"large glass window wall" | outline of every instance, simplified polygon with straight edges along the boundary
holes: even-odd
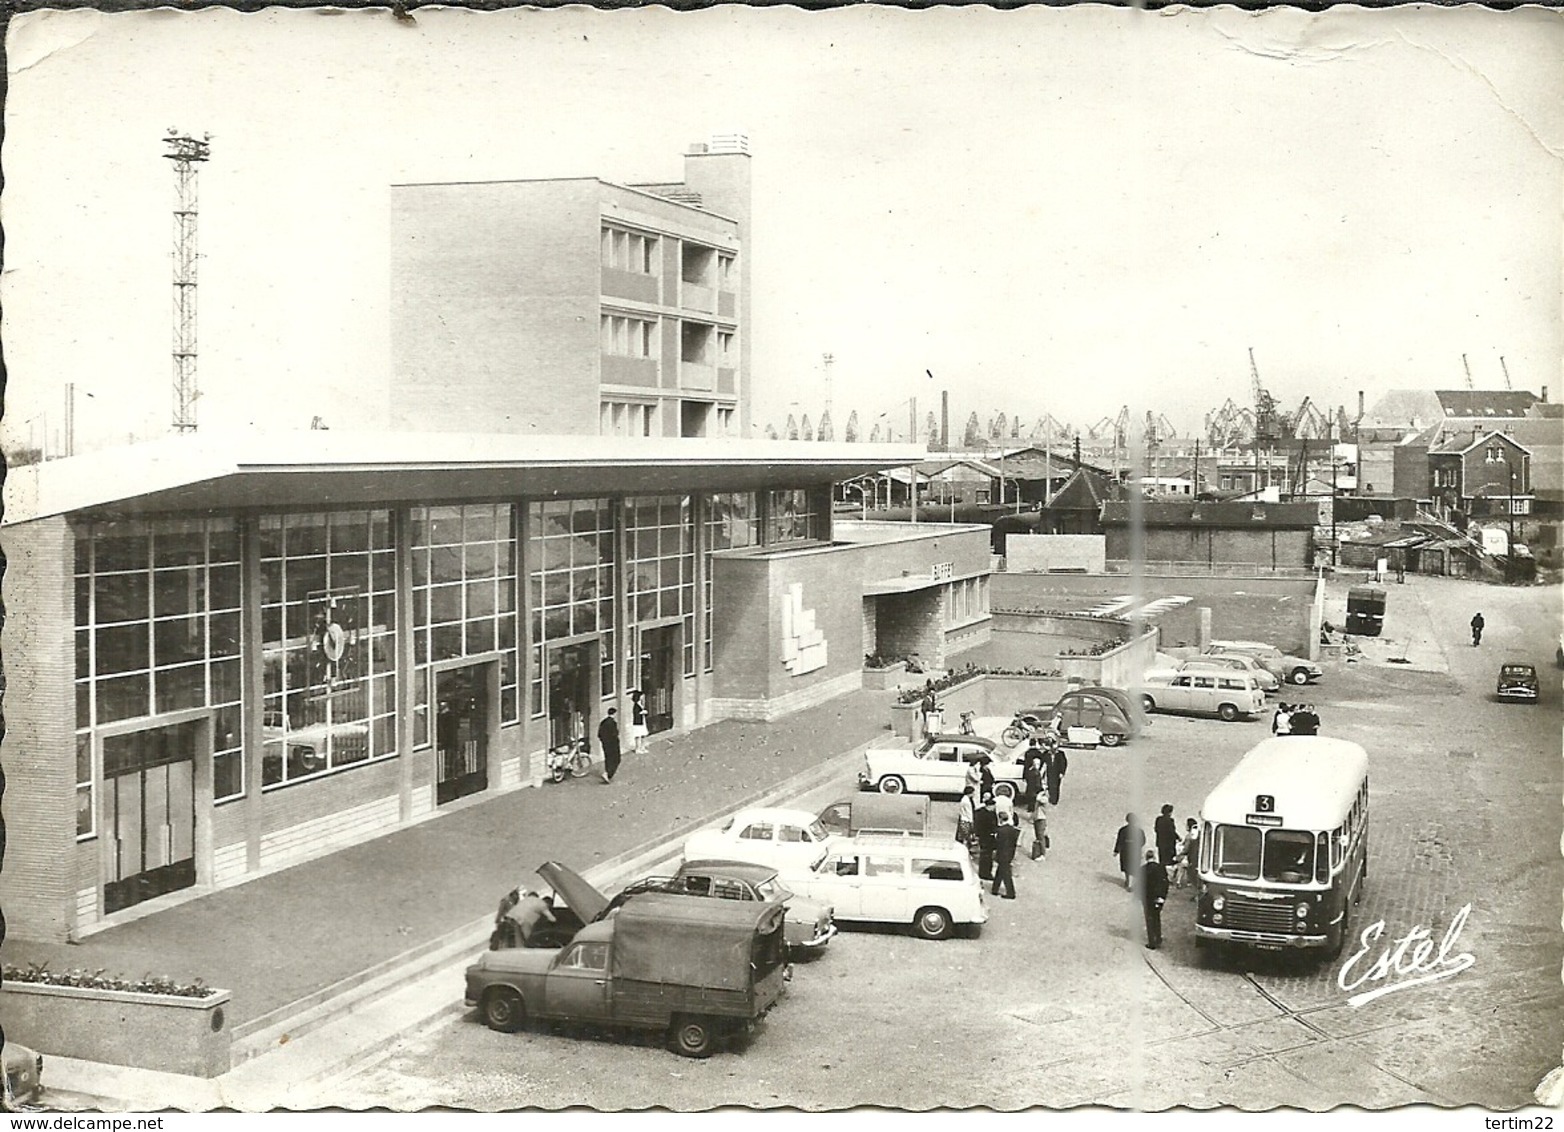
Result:
[[[717,551],[736,549],[758,545],[760,540],[759,511],[754,493],[725,493],[710,496],[706,515],[705,566],[703,589],[702,646],[704,671],[711,672],[714,666],[713,645],[713,617],[714,595],[711,555]]]
[[[614,679],[614,512],[607,499],[577,499],[529,503],[529,575],[532,648],[529,691],[529,713],[536,718],[546,711],[544,649],[551,643],[596,634],[602,640],[600,686],[606,698],[616,686]]]
[[[75,643],[78,837],[91,837],[96,831],[92,739],[94,728],[161,714],[206,708],[213,710],[212,780],[217,801],[240,796],[244,790],[241,717],[239,540],[233,520],[127,521],[84,524],[75,532]]]
[[[267,515],[259,520],[263,681],[263,787],[276,787],[396,754],[396,649],[395,552],[389,510],[319,514]]]
[[[800,488],[769,491],[764,541],[767,546],[793,541],[822,540],[829,538],[829,515],[818,506],[820,500],[828,495]]]
[[[479,504],[415,509],[411,511],[412,585],[415,679],[415,746],[429,743],[429,663],[501,652],[500,724],[519,721],[515,545],[510,504]]]
[[[624,502],[628,544],[627,597],[632,616],[640,623],[679,616],[683,629],[683,672],[687,677],[695,674],[697,638],[694,631],[695,551],[695,527],[690,496],[631,497]]]

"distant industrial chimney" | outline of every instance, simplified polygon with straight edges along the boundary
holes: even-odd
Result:
[[[1358,393],[1358,405],[1357,420],[1361,421],[1365,414],[1365,393],[1361,389]]]
[[[1548,387],[1544,384],[1541,388],[1541,392],[1540,399],[1542,403],[1548,403]]]

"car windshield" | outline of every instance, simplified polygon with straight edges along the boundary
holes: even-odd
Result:
[[[813,840],[818,842],[826,840],[829,836],[822,822],[817,818],[808,825],[808,830]]]
[[[1525,677],[1533,675],[1533,670],[1531,666],[1525,665],[1504,665],[1501,671],[1501,674],[1508,677]]]
[[[1253,880],[1262,878],[1277,883],[1307,883],[1314,873],[1315,837],[1311,832],[1281,829],[1263,830],[1247,826],[1218,825],[1216,829],[1214,868],[1219,876],[1235,879]]]
[[[769,901],[785,901],[791,897],[792,893],[784,887],[774,877],[755,885],[755,890],[762,900]]]

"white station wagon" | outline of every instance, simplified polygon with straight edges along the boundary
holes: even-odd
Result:
[[[699,830],[685,842],[683,860],[733,860],[769,865],[788,877],[810,870],[823,858],[830,835],[816,814],[803,810],[780,808],[754,808],[739,811],[718,830]]]
[[[926,939],[947,939],[959,925],[981,925],[989,918],[983,888],[965,847],[943,838],[863,834],[851,839],[836,839],[820,864],[809,873],[790,877],[787,885],[798,894],[833,905],[837,922],[868,922],[910,925],[913,934]]]

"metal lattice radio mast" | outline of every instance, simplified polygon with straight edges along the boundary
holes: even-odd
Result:
[[[174,388],[172,428],[179,433],[194,432],[197,428],[196,401],[199,396],[196,368],[197,270],[197,230],[198,204],[196,163],[209,161],[211,134],[196,139],[170,128],[164,142],[168,149],[163,156],[174,163],[177,203],[174,215],[173,280],[174,290],[173,347]]]

